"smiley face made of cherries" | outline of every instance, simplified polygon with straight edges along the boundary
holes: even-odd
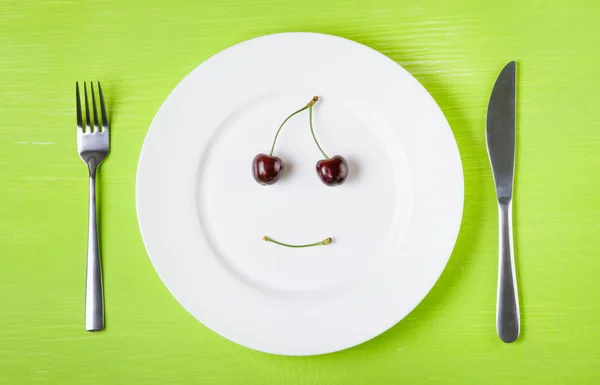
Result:
[[[311,133],[315,143],[325,159],[319,160],[316,164],[316,172],[322,182],[328,186],[337,186],[343,184],[347,178],[349,170],[347,162],[342,156],[338,155],[330,157],[326,154],[318,142],[313,129],[312,120],[313,107],[319,99],[318,96],[314,96],[310,102],[305,106],[289,115],[282,123],[279,127],[275,135],[269,155],[262,153],[256,155],[252,163],[252,170],[254,178],[259,184],[267,186],[276,183],[284,173],[285,165],[281,158],[273,156],[275,145],[280,132],[284,125],[289,119],[307,109],[309,110],[309,125]],[[289,247],[306,247],[331,244],[332,239],[328,238],[320,242],[304,245],[291,245],[279,242],[265,236],[263,240]]]

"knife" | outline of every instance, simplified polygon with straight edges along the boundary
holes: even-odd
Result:
[[[502,70],[495,83],[489,101],[486,119],[486,141],[497,195],[499,219],[499,260],[496,315],[496,326],[498,335],[502,341],[509,343],[514,341],[518,338],[520,330],[520,319],[514,257],[512,229],[512,207],[515,154],[516,108],[516,63],[512,60]]]

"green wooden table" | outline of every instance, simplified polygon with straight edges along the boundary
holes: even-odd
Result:
[[[372,0],[288,1],[247,0],[149,1],[0,0],[0,301],[0,384],[395,384],[588,384],[600,382],[600,180],[598,176],[600,139],[600,43],[600,5],[593,1]],[[411,72],[437,100],[455,133],[463,162],[466,189],[464,218],[456,248],[440,280],[416,310],[385,334],[348,351],[314,357],[283,357],[254,352],[223,339],[200,324],[173,299],[152,268],[139,235],[135,211],[134,190],[137,160],[148,126],[165,97],[184,76],[210,56],[231,45],[256,36],[286,31],[314,31],[348,37],[383,52]],[[509,59],[519,62],[515,243],[522,304],[523,336],[514,344],[502,344],[495,333],[495,299],[497,264],[497,233],[495,196],[485,147],[484,120],[488,98],[496,75]],[[112,119],[112,153],[102,167],[100,184],[102,246],[104,258],[107,329],[99,334],[84,332],[83,307],[88,185],[86,170],[75,150],[74,81],[102,80]]]

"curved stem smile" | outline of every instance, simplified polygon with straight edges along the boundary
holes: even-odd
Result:
[[[297,245],[293,245],[277,241],[269,237],[265,236],[263,236],[262,240],[269,242],[277,244],[283,246],[293,248],[301,248],[325,245],[332,243],[332,239],[333,238],[329,237],[322,241],[309,244]]]

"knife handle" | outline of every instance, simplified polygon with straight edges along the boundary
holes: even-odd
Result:
[[[499,205],[499,259],[496,319],[497,332],[502,341],[509,343],[514,341],[518,338],[520,330],[520,320],[517,288],[514,259],[512,228],[512,200],[500,200]]]

